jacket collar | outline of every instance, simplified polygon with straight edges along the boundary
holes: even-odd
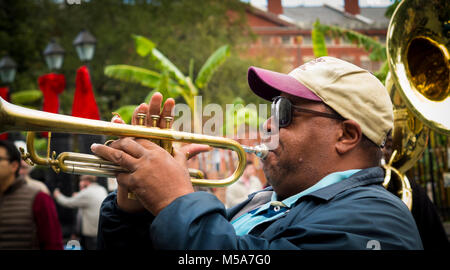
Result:
[[[368,185],[375,184],[381,184],[384,179],[384,170],[380,167],[372,167],[370,168],[364,169],[354,174],[350,177],[337,183],[323,188],[304,196],[305,197],[314,197],[329,201],[331,199],[338,194],[344,191],[355,187]],[[250,199],[256,194],[263,191],[273,191],[273,187],[268,187],[263,190],[256,192],[250,195],[249,198]]]
[[[325,201],[329,201],[338,194],[347,190],[355,187],[382,183],[384,179],[384,170],[380,167],[373,167],[371,168],[363,169],[350,177],[335,184],[325,187],[304,196],[295,202],[294,205],[298,204],[301,201],[306,198],[317,198]],[[249,195],[248,199],[243,202],[228,210],[229,217],[237,217],[241,214],[248,211],[269,201],[273,192],[273,188],[270,186],[260,191],[258,191]],[[261,202],[252,201],[255,196],[257,198],[261,197]]]
[[[324,200],[329,201],[338,194],[347,190],[355,187],[376,184],[382,184],[384,175],[384,170],[380,167],[374,167],[370,168],[364,169],[356,173],[350,177],[342,181],[337,183],[318,190],[311,193],[304,197],[315,197]]]
[[[10,194],[17,190],[18,189],[23,185],[26,184],[26,180],[21,176],[18,176],[11,185],[5,190],[4,194]]]

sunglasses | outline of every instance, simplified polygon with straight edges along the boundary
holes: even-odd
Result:
[[[0,157],[0,161],[1,161],[5,160],[10,161],[10,158],[4,157]]]
[[[292,121],[293,114],[291,110],[296,110],[296,111],[308,113],[323,117],[331,118],[339,120],[344,120],[344,118],[339,115],[311,110],[299,107],[292,104],[290,100],[285,97],[279,96],[273,98],[273,102],[271,106],[271,114],[274,119],[278,119],[279,128],[283,128],[289,126]]]

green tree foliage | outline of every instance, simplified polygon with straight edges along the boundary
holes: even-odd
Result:
[[[39,109],[36,104],[37,103],[41,101],[43,95],[41,91],[37,90],[21,90],[23,91],[18,91],[11,94],[11,102],[18,105],[25,106],[35,109]]]
[[[319,19],[317,19],[313,26],[311,36],[313,44],[313,52],[315,57],[320,57],[329,55],[328,54],[325,39],[325,31],[320,23]]]
[[[381,68],[374,75],[378,77],[383,82],[385,81],[389,68],[387,63],[386,48],[385,44],[383,44],[370,37],[355,31],[336,26],[321,24],[318,19],[314,24],[312,39],[313,43],[313,50],[316,57],[329,55],[327,53],[325,42],[325,35],[335,38],[339,37],[348,42],[350,42],[362,48],[369,53],[370,60],[375,61],[382,61],[383,63]]]
[[[112,110],[128,104],[140,104],[148,94],[148,87],[140,85],[121,82],[107,77],[104,73],[105,66],[123,64],[140,67],[147,67],[151,70],[161,70],[156,62],[149,64],[148,58],[143,58],[136,54],[134,44],[130,38],[132,34],[147,37],[152,40],[157,48],[184,74],[191,78],[197,78],[203,89],[200,93],[206,100],[219,100],[230,103],[242,91],[249,92],[245,77],[248,64],[238,56],[246,47],[241,45],[250,43],[253,37],[245,19],[245,4],[238,0],[217,1],[211,0],[137,0],[133,1],[113,0],[82,0],[80,5],[69,5],[64,1],[42,0],[36,1],[14,0],[0,0],[0,55],[8,54],[17,62],[19,67],[15,82],[12,86],[13,91],[25,89],[37,89],[37,78],[49,72],[41,53],[52,37],[66,50],[63,68],[59,72],[66,76],[66,90],[60,95],[61,113],[70,114],[73,100],[76,70],[82,65],[72,44],[75,37],[83,28],[88,29],[97,39],[96,49],[93,61],[88,64],[93,82],[95,95],[103,118],[110,119]],[[231,57],[239,62],[231,64],[226,63],[220,68],[221,72],[214,74],[207,70],[201,70],[197,63],[204,63],[213,52],[224,44],[229,44]],[[234,75],[228,68],[233,68],[244,72],[239,81],[234,78],[224,76]],[[202,85],[205,81],[210,81],[207,85]],[[167,71],[171,78],[170,67]],[[177,102],[183,101],[181,97]]]
[[[233,134],[238,135],[239,129],[246,128],[257,131],[261,125],[267,120],[259,115],[258,114],[258,108],[254,104],[246,105],[244,100],[240,97],[236,97],[232,103],[235,109],[226,111],[225,124],[221,129],[223,135],[229,135]]]
[[[174,98],[181,96],[193,112],[194,110],[194,97],[199,94],[199,89],[206,87],[213,74],[225,61],[228,57],[230,53],[229,45],[222,46],[211,55],[209,57],[201,68],[195,80],[194,81],[192,68],[193,58],[189,70],[190,76],[184,75],[165,55],[155,48],[154,42],[142,36],[134,36],[136,44],[136,50],[139,55],[143,57],[149,57],[151,62],[156,62],[161,72],[155,71],[133,66],[125,65],[113,65],[105,67],[105,74],[110,77],[118,79],[127,82],[134,82],[147,87],[152,88],[152,90],[146,97],[147,103],[153,93],[157,91],[162,93],[165,98],[171,97]]]

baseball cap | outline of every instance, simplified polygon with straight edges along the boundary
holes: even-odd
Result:
[[[376,144],[383,147],[387,136],[393,127],[393,106],[388,93],[383,84],[370,72],[343,60],[328,56],[315,59],[296,68],[288,74],[284,74],[255,67],[250,67],[248,71],[248,84],[254,93],[264,99],[271,101],[273,97],[279,96],[281,92],[287,93],[304,99],[323,102],[332,108],[344,118],[356,121],[361,127],[363,134]]]

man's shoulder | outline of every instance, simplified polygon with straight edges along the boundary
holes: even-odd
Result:
[[[391,208],[393,207],[403,211],[409,212],[409,210],[406,205],[406,204],[401,201],[401,199],[389,191],[380,184],[371,184],[373,185],[360,186],[345,190],[341,193],[336,195],[333,199],[336,203],[356,202],[362,205],[359,207],[370,208]]]
[[[354,210],[373,209],[386,210],[394,208],[401,212],[410,214],[410,212],[406,205],[402,202],[400,198],[395,195],[382,186],[383,178],[384,175],[377,169],[371,168],[360,171],[351,177],[336,184],[330,186],[328,190],[325,189],[310,195],[328,201],[327,205],[330,207],[345,208],[346,205]]]
[[[364,170],[351,177],[340,182],[305,196],[296,206],[304,215],[322,219],[321,215],[330,217],[329,213],[338,220],[344,218],[348,221],[354,219],[367,218],[367,220],[382,220],[386,218],[390,215],[395,215],[399,218],[405,219],[409,221],[413,221],[412,215],[404,202],[398,197],[383,187],[381,175],[373,170]]]
[[[30,177],[26,177],[27,184],[32,187],[34,187],[43,192],[47,194],[51,194],[50,193],[47,186],[42,182],[34,179]]]
[[[405,204],[396,196],[385,189],[382,185],[376,183],[368,185],[362,185],[343,190],[328,200],[318,199],[311,197],[298,204],[293,212],[293,223],[300,223],[307,227],[315,227],[327,228],[334,232],[340,232],[344,233],[348,236],[353,235],[354,238],[375,239],[382,243],[382,247],[395,249],[402,248],[421,249],[420,238],[413,216]]]
[[[21,176],[17,178],[16,181],[11,189],[11,194],[26,194],[30,196],[30,198],[34,198],[41,190],[37,187],[35,185],[31,185]]]

